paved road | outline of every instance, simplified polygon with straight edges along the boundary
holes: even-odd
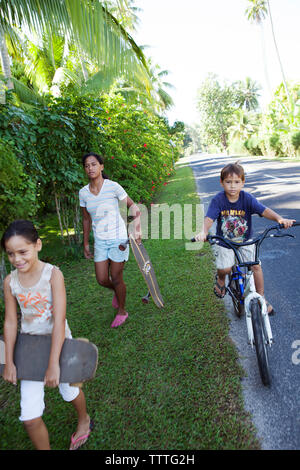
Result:
[[[255,353],[247,343],[247,337],[245,319],[238,320],[233,314],[230,299],[226,297],[225,301],[231,321],[231,336],[237,347],[241,362],[247,375],[243,382],[243,390],[246,409],[252,414],[263,449],[276,450],[300,450],[300,227],[288,230],[296,235],[296,239],[287,238],[266,240],[262,246],[261,257],[265,280],[265,294],[278,313],[270,319],[275,342],[270,352],[270,360],[272,375],[272,388],[265,388],[260,380]],[[254,158],[241,158],[241,164],[245,167],[246,177],[245,190],[249,191],[263,203],[283,216],[300,221],[300,163],[282,163],[266,159]],[[219,178],[221,168],[227,163],[237,161],[232,157],[197,154],[189,158],[189,163],[194,172],[198,192],[202,202],[206,207],[212,196],[221,189]],[[254,234],[258,234],[273,223],[266,219],[254,216]]]

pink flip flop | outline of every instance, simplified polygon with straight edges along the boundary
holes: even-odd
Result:
[[[125,314],[127,315],[123,315],[117,314],[111,325],[112,328],[117,327],[121,325],[125,322],[128,317],[128,313]]]
[[[75,437],[74,437],[76,433],[73,433],[71,437],[71,445],[75,446],[74,445],[81,442],[81,444],[77,447],[75,449],[71,449],[71,446],[69,450],[78,450],[81,446],[85,444],[93,428],[94,424],[92,420],[91,419],[88,432],[85,435],[79,436],[76,440]]]
[[[118,309],[119,307],[119,306],[116,294],[115,294],[112,300],[112,306],[113,308]]]

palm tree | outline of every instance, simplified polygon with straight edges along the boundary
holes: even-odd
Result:
[[[233,124],[229,127],[229,132],[231,139],[238,139],[244,141],[248,139],[255,131],[255,125],[252,116],[239,109],[234,113],[234,120]]]
[[[126,98],[140,101],[144,106],[149,108],[153,111],[158,113],[163,112],[169,109],[174,105],[173,100],[169,93],[165,90],[174,88],[172,84],[165,80],[165,78],[170,72],[166,70],[161,70],[160,66],[152,63],[152,58],[147,59],[150,83],[150,87],[146,89],[143,80],[136,80],[132,85],[123,80],[115,84],[115,90],[123,94]]]
[[[289,102],[290,100],[290,96],[286,80],[285,75],[282,64],[279,52],[275,35],[273,22],[271,12],[270,4],[269,0],[267,0],[268,9],[271,26],[273,39],[276,51],[277,56],[279,63],[282,75],[284,87]]]
[[[10,35],[13,25],[31,32],[36,31],[41,38],[46,28],[65,37],[68,42],[73,42],[84,57],[88,57],[97,64],[104,74],[108,74],[116,76],[121,74],[131,79],[137,75],[147,75],[147,64],[143,53],[132,38],[106,7],[106,3],[100,0],[53,0],[49,2],[33,0],[0,0],[0,32]],[[3,57],[5,52],[2,41],[0,52]]]
[[[270,96],[271,94],[271,89],[268,71],[266,54],[265,47],[263,21],[267,15],[268,11],[264,0],[249,0],[251,5],[246,9],[246,13],[248,20],[252,22],[257,24],[260,28],[261,34],[261,40],[262,52],[264,68],[265,79],[267,88]]]
[[[237,102],[239,107],[243,108],[247,111],[254,111],[259,107],[258,99],[259,95],[258,92],[260,89],[260,85],[249,77],[246,77],[245,82],[241,81],[240,80],[237,84],[238,99]]]
[[[288,99],[290,101],[290,96],[286,82],[286,80],[281,60],[277,44],[271,12],[270,4],[269,0],[248,0],[251,4],[246,10],[246,12],[248,19],[257,23],[258,24],[262,25],[262,21],[269,15],[271,25],[273,40],[275,47],[282,75],[283,82]]]
[[[138,25],[139,21],[137,14],[141,9],[134,6],[135,0],[107,0],[106,2],[108,10],[114,15],[122,26],[128,31],[136,31],[136,26]]]
[[[10,61],[9,57],[4,33],[0,25],[0,54],[2,71],[4,76],[5,83],[8,89],[13,89],[13,83],[11,77]]]

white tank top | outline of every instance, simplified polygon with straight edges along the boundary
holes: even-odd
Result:
[[[11,272],[10,288],[13,296],[15,296],[21,309],[21,333],[34,334],[51,334],[53,327],[53,318],[52,311],[53,307],[52,300],[52,293],[50,280],[51,278],[53,268],[60,269],[48,263],[45,263],[40,279],[34,286],[28,287],[23,287],[20,283],[17,270]],[[66,320],[65,329],[65,337],[70,337],[71,333]]]

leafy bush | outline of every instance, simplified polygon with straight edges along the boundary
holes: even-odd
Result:
[[[36,180],[26,173],[22,164],[17,157],[17,149],[12,145],[0,138],[0,151],[1,155],[0,164],[0,230],[2,231],[13,219],[32,217],[36,214],[37,208],[37,189]]]
[[[279,134],[273,134],[269,139],[269,143],[272,150],[274,150],[276,156],[281,156],[284,154],[281,141],[280,136]]]
[[[257,135],[254,135],[252,136],[244,142],[244,146],[251,155],[255,155],[259,156],[263,154],[263,150],[261,144],[261,143]]]
[[[292,144],[294,146],[295,150],[298,150],[300,147],[300,131],[295,133],[294,133],[291,138]]]

